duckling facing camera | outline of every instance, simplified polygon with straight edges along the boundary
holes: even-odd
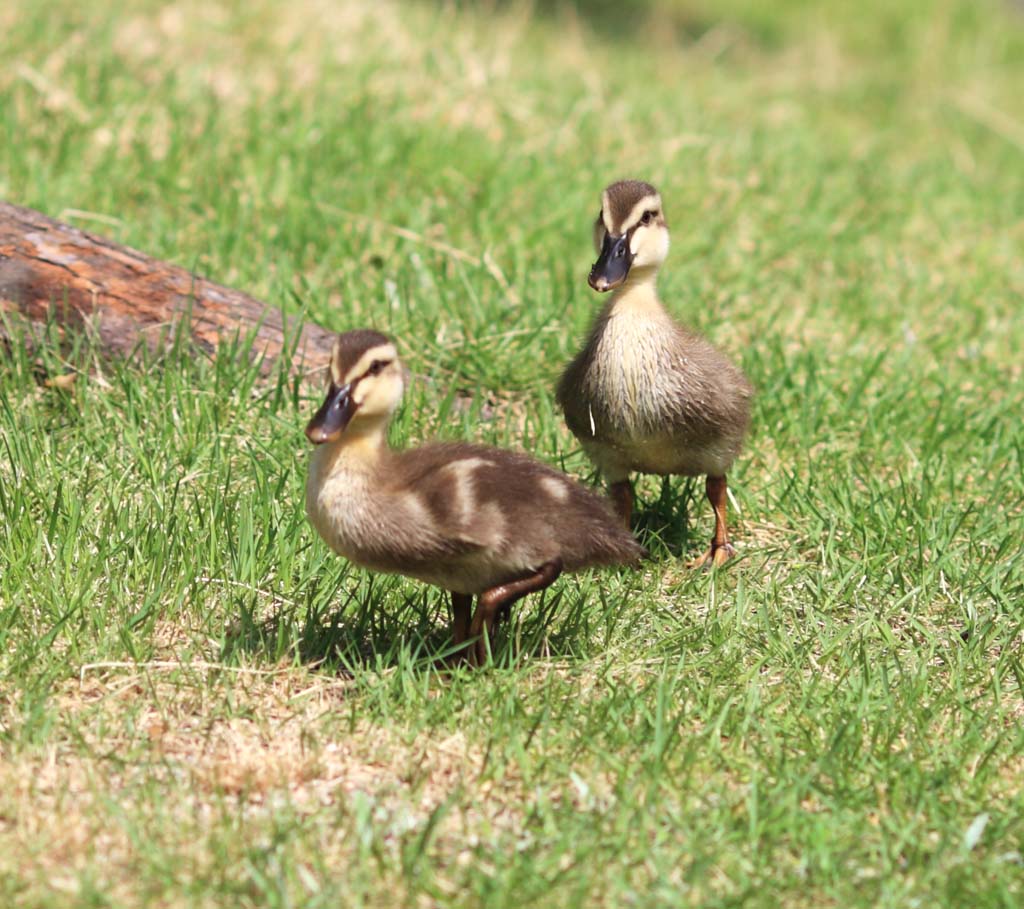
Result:
[[[613,294],[597,316],[585,345],[565,371],[556,390],[569,427],[607,481],[616,510],[628,527],[634,502],[629,477],[632,472],[668,475],[706,476],[706,493],[715,513],[715,529],[708,549],[692,563],[696,567],[722,564],[735,553],[727,530],[727,473],[742,448],[749,421],[752,388],[744,374],[704,338],[678,325],[661,304],[656,288],[657,273],[669,253],[669,234],[658,190],[646,182],[631,180],[615,182],[604,190],[593,234],[599,256],[588,277],[592,289]]]
[[[435,443],[402,452],[390,448],[386,438],[387,426],[403,395],[406,375],[391,339],[375,331],[359,330],[339,334],[334,348],[327,397],[305,430],[314,446],[307,483],[306,510],[313,527],[336,553],[369,570],[403,575],[447,589],[452,596],[453,640],[476,666],[487,660],[490,636],[497,621],[520,598],[550,586],[561,573],[596,566],[635,564],[645,552],[602,499],[561,473],[525,455],[503,449],[463,443]]]

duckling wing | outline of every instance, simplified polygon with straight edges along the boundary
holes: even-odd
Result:
[[[402,452],[395,457],[390,466],[390,483],[395,493],[414,497],[438,543],[450,554],[467,554],[478,548],[500,546],[506,537],[507,528],[504,517],[485,496],[480,496],[480,474],[496,467],[495,449],[456,443],[438,443]]]
[[[644,552],[629,532],[621,526],[606,500],[586,489],[566,475],[526,455],[490,447],[453,443],[430,445],[400,454],[394,463],[393,480],[397,488],[412,489],[430,517],[437,538],[467,554],[473,553],[500,573],[534,568],[557,557],[570,570],[590,565],[634,563]]]

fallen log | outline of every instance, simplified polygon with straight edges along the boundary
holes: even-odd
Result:
[[[239,339],[251,339],[250,355],[258,360],[265,373],[282,354],[292,357],[291,368],[304,375],[319,371],[328,364],[334,335],[321,327],[282,316],[278,310],[242,292],[215,283],[181,268],[28,209],[0,201],[0,317],[0,336],[4,321],[28,321],[31,325],[54,323],[62,330],[86,330],[95,335],[103,349],[125,356],[142,347],[156,353],[186,330],[197,347],[208,352]]]

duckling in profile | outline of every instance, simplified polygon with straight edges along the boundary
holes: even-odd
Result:
[[[568,426],[607,481],[616,510],[628,526],[634,502],[629,473],[706,475],[706,495],[715,512],[715,529],[708,549],[692,565],[722,564],[735,553],[727,532],[727,472],[741,450],[749,419],[752,388],[743,373],[705,339],[678,325],[664,308],[656,292],[656,276],[669,251],[669,234],[658,191],[646,182],[630,180],[613,183],[603,192],[601,209],[594,226],[594,240],[599,256],[589,275],[589,286],[600,292],[615,291],[596,318],[585,346],[565,370],[557,389],[557,398],[564,411]]]
[[[403,395],[406,375],[391,339],[375,331],[359,330],[339,334],[334,347],[326,399],[305,430],[314,446],[306,488],[306,510],[311,523],[332,550],[364,568],[407,576],[447,589],[452,595],[454,644],[463,645],[475,638],[467,656],[476,665],[487,660],[488,637],[502,613],[523,596],[550,586],[561,573],[591,566],[633,564],[645,553],[604,500],[561,473],[525,455],[501,449],[463,443],[436,443],[405,451],[392,450],[385,438],[388,424]]]

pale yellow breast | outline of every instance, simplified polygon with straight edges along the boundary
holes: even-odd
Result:
[[[622,311],[614,310],[605,324],[598,346],[590,378],[591,396],[606,419],[613,425],[636,427],[656,425],[669,402],[671,376],[665,373],[673,355],[671,351],[673,324],[661,308],[638,312],[632,309]]]

